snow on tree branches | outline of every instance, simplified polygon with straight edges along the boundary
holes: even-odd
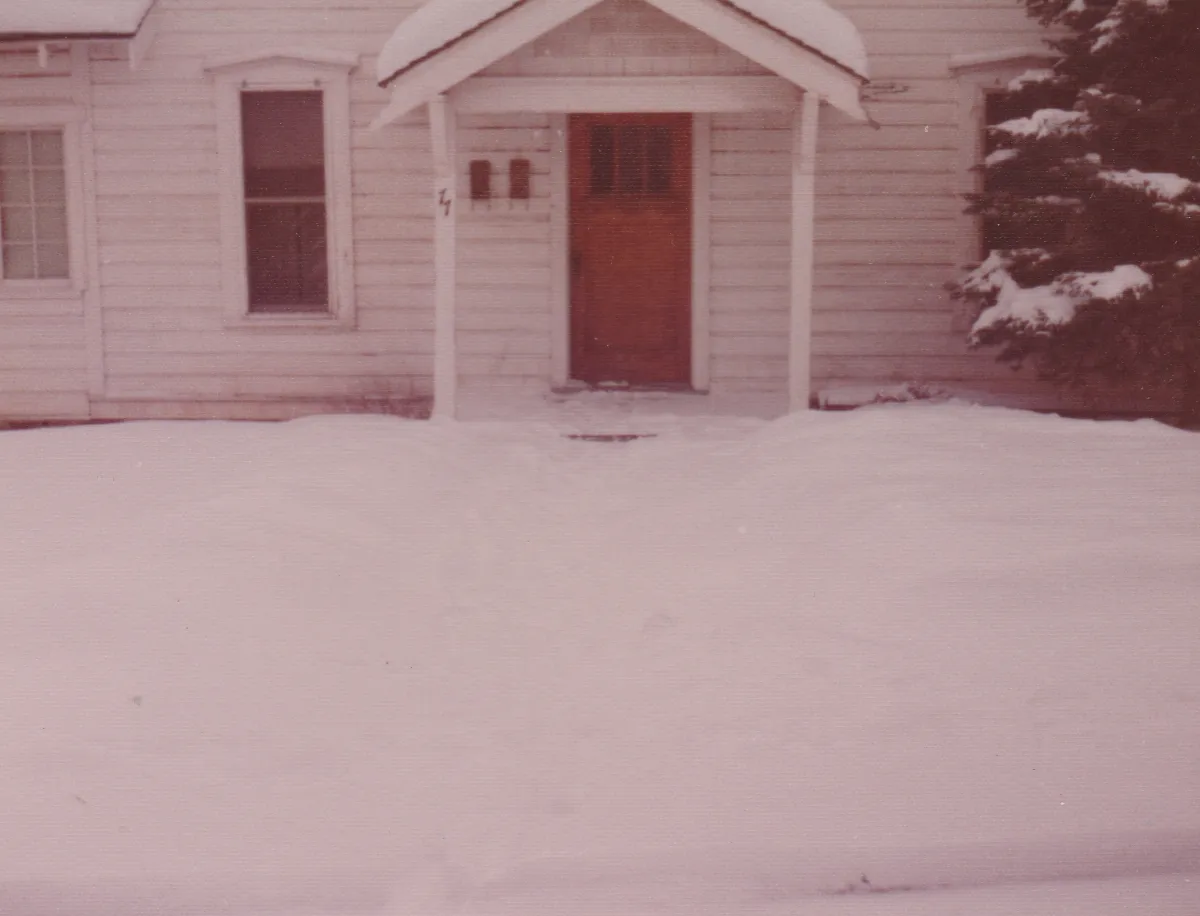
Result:
[[[1066,385],[1086,385],[1101,379],[1130,393],[1175,391],[1186,422],[1200,425],[1200,65],[1200,0],[1026,0],[1027,13],[1065,36],[1049,43],[1061,55],[1052,68],[1025,73],[989,100],[989,112],[1002,112],[989,127],[982,193],[972,196],[969,211],[980,216],[985,231],[981,263],[950,287],[955,296],[976,305],[979,314],[969,337],[974,346],[996,348],[998,358],[1014,365],[1031,362],[1042,376]]]

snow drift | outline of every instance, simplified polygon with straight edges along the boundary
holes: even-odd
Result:
[[[952,405],[892,407],[708,429],[695,425],[624,445],[572,441],[536,424],[426,424],[377,418],[314,419],[285,424],[148,424],[0,434],[0,563],[6,571],[0,634],[1,885],[13,901],[105,899],[97,888],[135,888],[158,914],[186,888],[213,900],[340,900],[341,912],[391,899],[398,912],[481,911],[510,899],[640,911],[702,905],[749,908],[870,880],[883,886],[1186,869],[1200,837],[1200,637],[1195,624],[1200,581],[1200,439],[1149,423],[1101,425]]]

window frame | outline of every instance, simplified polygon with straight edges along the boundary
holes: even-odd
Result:
[[[983,189],[983,176],[977,167],[984,161],[984,137],[986,129],[986,99],[989,94],[1003,89],[1013,80],[1028,70],[1046,68],[1052,65],[1059,56],[1051,50],[1022,48],[1010,51],[968,56],[951,60],[949,67],[958,84],[959,180],[958,192],[961,199],[968,195],[981,193]],[[983,218],[959,212],[957,263],[961,266],[977,263],[983,237]],[[962,199],[963,209],[968,204]]]
[[[84,229],[84,188],[82,162],[82,112],[73,106],[55,106],[42,109],[14,106],[0,106],[0,132],[59,131],[63,138],[63,166],[65,187],[66,233],[68,276],[52,278],[5,278],[0,271],[0,299],[39,299],[72,298],[82,295],[87,286],[86,267],[86,239]]]
[[[957,85],[958,177],[956,192],[959,205],[956,220],[954,263],[964,270],[980,261],[979,254],[983,244],[984,222],[982,217],[964,212],[968,204],[967,195],[982,193],[984,177],[977,167],[983,163],[987,95],[1005,88],[1011,81],[1030,69],[1049,68],[1060,56],[1050,49],[1034,47],[963,55],[950,58],[948,68]],[[961,332],[969,329],[975,318],[972,308],[961,302],[953,320],[954,329]]]
[[[206,68],[216,84],[216,97],[221,215],[222,285],[226,327],[352,327],[356,323],[352,213],[350,74],[358,66],[358,56],[323,52],[264,53],[248,58],[210,62]],[[241,100],[243,92],[304,91],[321,91],[324,127],[326,242],[328,265],[328,307],[326,311],[250,311],[244,161]]]

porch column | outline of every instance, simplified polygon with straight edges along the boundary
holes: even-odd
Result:
[[[454,419],[456,411],[458,373],[456,362],[456,242],[457,142],[456,119],[454,108],[445,95],[438,95],[428,103],[435,173],[434,199],[435,211],[435,325],[432,417],[436,420]]]
[[[805,91],[801,104],[793,113],[792,168],[792,220],[789,373],[789,411],[794,412],[808,409],[811,395],[811,357],[814,274],[814,241],[815,179],[818,119],[820,99],[814,92]]]

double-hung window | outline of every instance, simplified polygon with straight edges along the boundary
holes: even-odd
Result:
[[[61,280],[69,278],[66,173],[63,130],[0,130],[0,275],[6,280]]]
[[[348,74],[356,62],[333,55],[296,56],[290,53],[209,66],[217,82],[221,168],[223,274],[227,321],[236,325],[346,325],[353,322],[353,298]]]
[[[84,242],[81,218],[82,190],[79,166],[79,112],[72,108],[38,109],[37,113],[19,107],[0,108],[0,297],[14,298],[73,295],[83,288]]]
[[[1016,48],[1009,50],[958,55],[948,60],[949,68],[957,83],[958,107],[959,198],[954,253],[956,263],[963,267],[977,263],[992,249],[1009,247],[1020,242],[1017,236],[1018,227],[968,214],[966,210],[968,197],[989,190],[1004,190],[996,185],[994,177],[985,177],[980,167],[994,146],[988,127],[1018,115],[1001,93],[1013,79],[1030,70],[1043,69],[1051,65],[1056,55],[1042,48]],[[963,301],[955,313],[954,324],[958,330],[967,330],[975,319],[973,308]]]
[[[242,92],[241,107],[247,266],[247,303],[250,314],[293,313],[321,313],[329,311],[328,232],[324,140],[323,93],[315,90]]]
[[[951,59],[950,68],[958,82],[960,143],[960,190],[964,197],[984,191],[1004,191],[993,176],[984,176],[979,167],[994,147],[995,139],[989,131],[990,126],[1030,113],[1014,105],[1003,93],[1010,81],[1029,70],[1043,69],[1051,65],[1055,55],[1042,49],[1023,48],[991,53],[970,54]],[[978,261],[992,249],[1010,247],[1024,243],[1018,227],[996,220],[983,219],[962,214],[957,261],[963,265]],[[1014,191],[1036,185],[1039,175],[1031,171],[1012,175],[1009,180]]]

